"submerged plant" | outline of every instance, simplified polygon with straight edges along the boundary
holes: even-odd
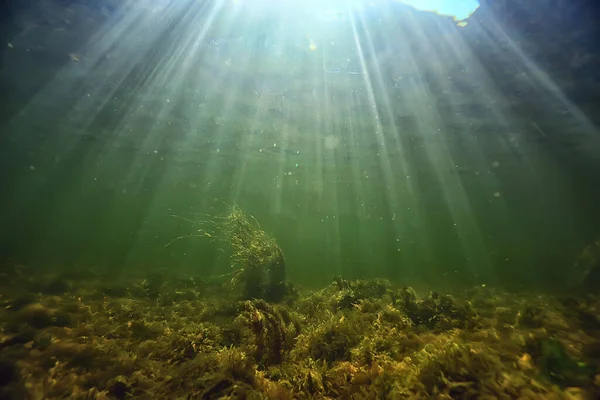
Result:
[[[261,298],[272,301],[280,301],[286,292],[285,273],[285,260],[282,252],[275,239],[262,230],[258,222],[254,217],[246,215],[237,205],[233,205],[230,211],[224,219],[222,228],[225,239],[232,250],[232,264],[240,268],[236,274],[233,281],[244,285],[246,298]]]
[[[200,229],[194,234],[179,237],[166,244],[165,248],[177,240],[193,237],[203,237],[218,240],[231,250],[231,264],[237,268],[232,274],[226,274],[221,276],[233,275],[231,282],[233,286],[242,285],[245,299],[259,298],[271,301],[281,301],[287,292],[285,259],[283,253],[276,240],[265,232],[254,217],[243,212],[240,207],[234,204],[226,215],[217,217],[212,217],[207,221],[199,222],[208,229]],[[174,215],[175,217],[197,225],[196,222]]]

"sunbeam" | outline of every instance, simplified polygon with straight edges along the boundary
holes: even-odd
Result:
[[[95,235],[110,235],[117,223],[129,226],[113,240],[121,242],[123,262],[135,264],[145,249],[160,261],[170,257],[190,259],[198,244],[192,240],[167,247],[152,245],[182,235],[156,231],[164,215],[213,213],[217,204],[237,203],[267,222],[293,254],[311,253],[313,267],[354,277],[394,276],[427,285],[433,282],[495,282],[503,276],[519,276],[521,265],[535,258],[537,243],[515,251],[515,244],[546,235],[544,226],[524,222],[543,220],[552,209],[573,207],[566,173],[562,173],[554,153],[539,150],[540,143],[550,139],[549,127],[539,118],[545,107],[561,114],[560,125],[579,134],[560,138],[588,162],[595,163],[598,138],[596,127],[543,68],[518,44],[520,40],[490,14],[482,24],[476,18],[464,19],[478,7],[470,2],[457,2],[454,9],[428,2],[340,2],[188,1],[132,1],[102,11],[103,19],[57,69],[6,124],[11,146],[22,149],[31,140],[44,152],[34,163],[18,163],[11,206],[35,207],[35,197],[48,195],[55,210],[44,224],[49,231],[66,219],[75,208],[83,224],[99,226]],[[497,81],[501,70],[480,55],[484,45],[514,69],[523,90],[511,93]],[[11,40],[12,51],[25,46],[34,29],[29,25]],[[541,100],[528,106],[539,115],[523,114],[513,105],[519,96]],[[576,237],[576,223],[561,219],[561,237]],[[541,202],[540,215],[529,211],[531,201]],[[29,178],[34,169],[40,180],[34,184]],[[223,268],[218,257],[210,268]],[[327,281],[329,273],[314,278]],[[54,188],[58,176],[64,183]],[[551,178],[554,184],[540,185]]]

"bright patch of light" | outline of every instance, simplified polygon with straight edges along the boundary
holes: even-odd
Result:
[[[428,11],[433,11],[439,14],[452,16],[459,20],[463,20],[469,17],[479,6],[479,2],[476,0],[398,0],[401,2],[414,7],[419,10]]]
[[[479,6],[479,0],[364,0],[287,0],[283,1],[279,0],[230,0],[234,3],[246,3],[251,4],[256,9],[263,7],[270,9],[278,8],[290,10],[296,9],[301,10],[319,10],[319,19],[329,22],[346,21],[346,10],[352,9],[357,10],[377,9],[390,3],[399,2],[413,7],[418,10],[435,12],[441,15],[453,16],[458,21],[467,19]]]

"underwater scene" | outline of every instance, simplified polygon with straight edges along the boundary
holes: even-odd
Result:
[[[525,0],[403,1],[395,0],[6,0],[0,12],[0,399],[600,399],[600,6],[589,0]]]

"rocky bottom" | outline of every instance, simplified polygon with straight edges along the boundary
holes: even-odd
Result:
[[[553,296],[545,294],[510,293],[489,287],[477,287],[455,296],[436,292],[418,293],[410,287],[398,287],[385,280],[349,281],[337,276],[329,286],[317,291],[291,290],[283,302],[275,305],[259,299],[241,300],[228,280],[214,281],[157,272],[141,276],[113,278],[89,271],[48,275],[15,266],[1,279],[0,399],[125,399],[129,398],[252,399],[394,399],[445,398],[600,399],[600,299],[594,296]]]

